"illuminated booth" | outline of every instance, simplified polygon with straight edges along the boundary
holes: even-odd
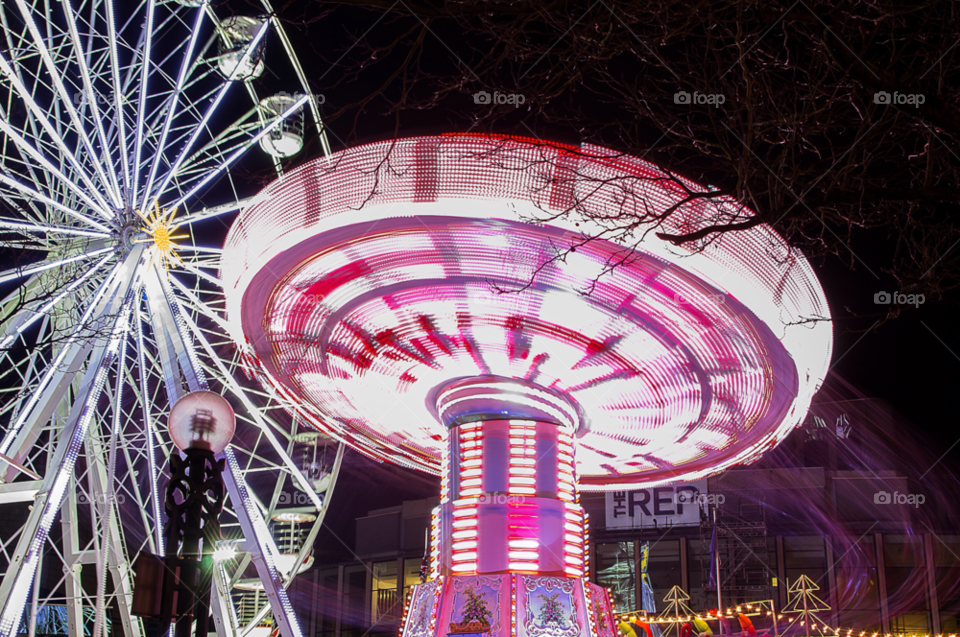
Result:
[[[608,592],[588,582],[587,527],[577,490],[615,490],[693,480],[757,459],[800,423],[827,370],[832,342],[828,306],[808,262],[763,224],[678,248],[655,233],[681,234],[751,213],[723,196],[690,196],[706,191],[639,159],[594,146],[569,147],[524,139],[469,135],[447,135],[369,144],[306,164],[265,189],[240,215],[227,238],[221,262],[229,326],[252,372],[308,423],[374,458],[442,476],[441,504],[433,513],[428,581],[413,588],[405,610],[403,637],[479,634],[510,636],[616,636]]]

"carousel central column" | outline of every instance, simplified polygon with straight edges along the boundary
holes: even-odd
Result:
[[[517,573],[581,578],[585,572],[585,518],[576,496],[573,434],[580,422],[577,410],[567,399],[529,382],[490,376],[462,379],[442,389],[437,396],[437,415],[449,431],[445,455],[440,508],[435,511],[434,536],[431,543],[431,577]]]

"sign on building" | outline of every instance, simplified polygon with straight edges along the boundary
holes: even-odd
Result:
[[[607,529],[624,528],[659,528],[673,526],[698,525],[700,521],[700,510],[706,503],[717,504],[707,494],[707,479],[696,481],[627,491],[606,492],[605,519]]]

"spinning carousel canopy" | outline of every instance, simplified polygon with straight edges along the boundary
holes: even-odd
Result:
[[[766,225],[711,236],[700,244],[677,247],[656,237],[655,232],[682,233],[751,213],[724,197],[689,197],[704,190],[647,162],[594,146],[570,147],[514,138],[450,135],[385,142],[353,148],[303,166],[266,188],[239,216],[227,239],[221,262],[230,329],[248,353],[252,368],[312,424],[371,456],[438,474],[445,429],[438,418],[437,401],[447,388],[465,378],[487,375],[523,380],[566,398],[577,412],[577,467],[581,489],[603,490],[695,479],[758,458],[800,423],[827,370],[833,341],[828,304],[809,263]]]

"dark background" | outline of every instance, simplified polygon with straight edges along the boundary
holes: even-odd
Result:
[[[953,471],[960,459],[960,432],[954,412],[960,375],[960,339],[954,329],[960,322],[960,297],[954,291],[928,300],[917,309],[909,308],[890,321],[872,300],[878,291],[896,292],[897,281],[888,274],[890,235],[863,232],[853,254],[810,259],[829,300],[834,321],[833,370],[866,396],[885,399],[913,425],[901,435],[925,440],[937,457],[944,453],[943,467]],[[397,108],[404,90],[429,94],[429,85],[405,86],[402,76],[391,79],[391,65],[372,64],[366,46],[387,46],[406,37],[409,15],[402,2],[383,14],[338,3],[294,2],[278,4],[278,13],[285,22],[313,90],[324,95],[322,110],[334,150],[365,142],[424,134],[470,130],[477,124],[469,86],[457,100],[447,96],[426,107]],[[324,531],[317,548],[320,563],[324,552],[343,554],[347,545],[352,545],[353,519],[375,508],[399,504],[401,500],[435,496],[440,481],[415,472],[373,462],[352,451],[347,454]],[[422,66],[437,75],[469,75],[458,58],[469,61],[483,55],[483,43],[467,35],[451,20],[431,20]],[[522,108],[501,122],[501,132],[537,136],[558,141],[603,143],[599,131],[572,130],[526,116]],[[218,6],[218,13],[255,13],[259,3],[227,2]],[[315,139],[293,162],[320,155]],[[250,181],[269,181],[269,170],[249,174]],[[684,165],[670,165],[673,170],[684,175]],[[224,230],[211,226],[211,239]]]

